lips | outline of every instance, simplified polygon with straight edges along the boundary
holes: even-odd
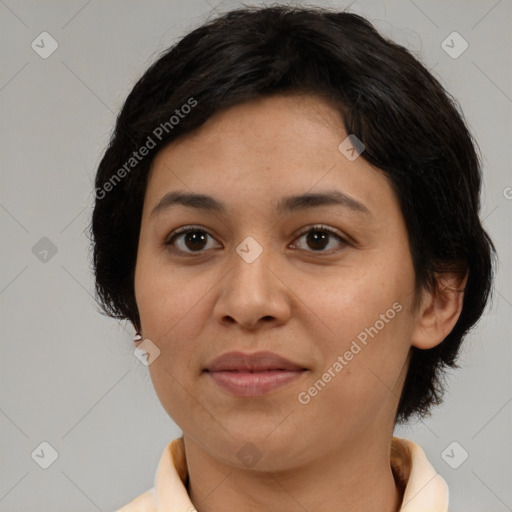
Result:
[[[245,354],[241,352],[230,352],[220,356],[210,363],[204,371],[225,391],[236,396],[254,397],[266,394],[284,386],[300,378],[307,369],[302,366],[272,352],[260,352],[252,354]]]
[[[278,355],[271,352],[260,352],[252,354],[245,354],[241,352],[229,352],[215,359],[206,369],[208,372],[229,371],[249,371],[256,372],[270,370],[283,370],[296,371],[306,369]]]

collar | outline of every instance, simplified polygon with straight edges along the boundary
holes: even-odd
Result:
[[[449,491],[446,481],[438,474],[430,463],[421,447],[412,441],[392,436],[390,460],[395,482],[404,489],[404,494],[400,512],[448,512]]]
[[[391,441],[390,463],[396,483],[405,491],[400,512],[448,512],[448,487],[445,481],[433,468],[420,446],[409,440],[393,437]],[[168,443],[162,454],[155,474],[154,487],[116,512],[162,512],[172,510],[176,512],[189,512],[196,511],[187,493],[188,473],[183,438],[179,437]]]

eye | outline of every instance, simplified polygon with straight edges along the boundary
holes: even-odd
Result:
[[[222,247],[209,244],[208,238],[214,239],[207,231],[199,227],[191,226],[187,226],[172,232],[164,243],[165,246],[171,246],[175,247],[178,253],[192,254],[206,252],[203,250]],[[344,238],[332,229],[322,225],[316,225],[302,232],[296,240],[299,240],[305,237],[306,244],[311,248],[310,252],[321,252],[325,254],[331,254],[337,252],[343,248],[347,243]],[[291,248],[305,249],[295,242],[291,244]],[[333,237],[335,240],[333,249],[332,241]],[[336,245],[341,246],[336,249]]]
[[[323,225],[319,225],[308,228],[308,230],[299,235],[298,240],[306,236],[305,241],[312,250],[311,252],[323,252],[329,254],[337,252],[343,248],[347,243],[343,237],[333,230]],[[334,243],[334,249],[332,249],[333,246],[331,242],[334,237],[337,241],[338,244]],[[299,244],[293,243],[291,247],[296,248]],[[342,246],[336,249],[336,245]],[[300,249],[304,247],[297,247]],[[326,248],[330,250],[325,251]]]
[[[180,252],[190,254],[204,252],[203,249],[209,249],[213,247],[208,247],[208,237],[213,238],[207,231],[198,227],[188,226],[173,232],[165,242],[165,246],[176,246],[179,253]]]

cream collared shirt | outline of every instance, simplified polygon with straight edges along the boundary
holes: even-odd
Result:
[[[404,496],[400,512],[448,512],[448,487],[445,481],[433,468],[420,446],[409,440],[392,437],[390,461],[395,480],[404,490]],[[159,461],[154,480],[154,487],[139,496],[115,512],[192,512],[196,511],[189,497],[186,487],[188,474],[183,441],[181,437],[168,443]]]

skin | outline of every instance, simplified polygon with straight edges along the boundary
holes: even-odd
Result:
[[[449,294],[450,276],[444,276],[445,292],[422,292],[420,307],[414,308],[415,277],[405,223],[395,195],[382,172],[360,157],[350,162],[337,147],[347,136],[338,112],[318,97],[277,95],[247,102],[216,114],[201,127],[159,152],[153,163],[145,196],[135,275],[135,289],[143,339],[151,339],[161,353],[148,367],[154,387],[165,410],[183,431],[190,480],[189,494],[199,512],[222,511],[398,511],[402,497],[391,472],[389,454],[395,415],[408,364],[411,345],[427,349],[441,342],[455,324],[461,309],[461,294]],[[236,397],[222,390],[202,369],[216,357],[233,349],[249,353],[268,349],[308,369],[297,381],[261,397]],[[307,390],[350,348],[352,341],[397,302],[403,307],[308,404],[299,403],[298,394]],[[338,204],[279,214],[274,205],[286,195],[338,190],[364,204],[367,215]],[[179,190],[210,195],[225,204],[227,214],[215,214],[177,204],[154,215],[150,213],[166,193]],[[186,225],[198,226],[209,233],[201,251],[183,235],[166,245],[173,230]],[[345,242],[331,234],[320,250],[308,240],[307,229],[321,223],[341,236]],[[252,263],[245,262],[235,250],[250,235],[264,250]],[[236,454],[250,443],[259,460],[250,466]]]

